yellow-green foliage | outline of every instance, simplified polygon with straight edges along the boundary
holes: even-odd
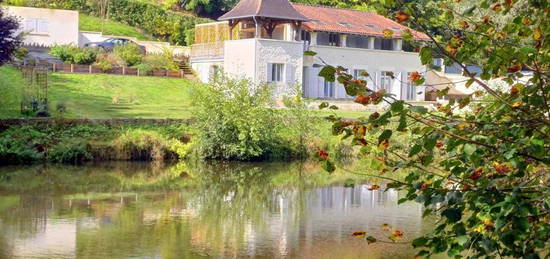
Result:
[[[157,160],[163,160],[174,155],[168,148],[168,141],[157,132],[149,130],[136,129],[138,130],[129,130],[123,134],[114,141],[114,145],[119,155],[119,159]]]

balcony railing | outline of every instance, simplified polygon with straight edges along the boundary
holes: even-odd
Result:
[[[223,57],[224,53],[224,43],[222,40],[221,42],[201,43],[197,44],[193,44],[191,47],[191,58],[210,58]]]

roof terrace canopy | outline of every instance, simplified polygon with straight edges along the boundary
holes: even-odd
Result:
[[[241,0],[234,8],[219,18],[220,21],[229,20],[230,30],[241,21],[248,21],[253,20],[256,26],[256,37],[259,37],[261,33],[259,28],[263,27],[271,38],[273,31],[278,24],[287,23],[291,23],[297,32],[301,25],[301,23],[310,20],[301,14],[292,6],[288,0]]]
[[[245,19],[254,17],[271,18],[284,20],[303,21],[309,21],[306,17],[301,14],[290,4],[288,0],[241,0],[234,8],[219,18],[219,20]]]

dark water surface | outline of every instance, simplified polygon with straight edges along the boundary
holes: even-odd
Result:
[[[401,194],[395,191],[369,190],[370,184],[356,182],[355,187],[345,187],[341,184],[333,183],[332,179],[345,176],[330,176],[321,172],[314,166],[287,164],[226,164],[191,168],[187,165],[166,166],[132,163],[74,167],[56,166],[0,167],[0,258],[240,258],[245,257],[268,258],[412,258],[414,253],[409,244],[395,244],[383,243],[367,244],[365,240],[351,236],[352,231],[365,230],[370,235],[386,240],[389,233],[379,227],[386,222],[405,233],[403,241],[409,241],[431,227],[429,222],[422,220],[422,207],[416,203],[396,204]]]

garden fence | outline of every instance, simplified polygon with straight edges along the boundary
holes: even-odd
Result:
[[[25,65],[20,67],[20,69],[31,67],[40,67],[47,68],[51,72],[73,73],[98,74],[113,74],[117,75],[140,76],[153,76],[160,77],[183,78],[188,78],[193,76],[191,72],[187,70],[183,69],[179,70],[175,70],[159,69],[147,71],[139,71],[141,70],[136,68],[122,67],[114,67],[107,70],[103,70],[97,66],[91,65],[63,64],[38,64],[35,66],[29,66]]]

